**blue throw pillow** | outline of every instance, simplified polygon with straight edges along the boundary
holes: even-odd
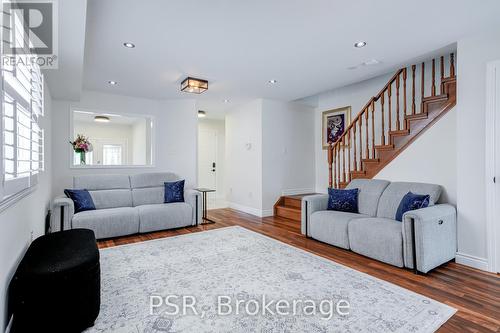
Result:
[[[359,189],[352,189],[346,190],[329,188],[328,191],[329,196],[328,203],[328,210],[332,210],[345,212],[358,213],[358,197]]]
[[[165,203],[184,202],[184,186],[185,180],[180,180],[182,181],[170,182],[165,182],[164,185],[165,185],[164,202]]]
[[[89,192],[85,190],[65,189],[64,192],[68,198],[72,199],[74,203],[74,208],[76,214],[83,211],[94,210],[96,209],[92,198]]]
[[[395,218],[398,221],[402,221],[403,214],[409,211],[428,207],[429,205],[430,195],[423,195],[415,194],[409,191],[402,199],[397,210]]]

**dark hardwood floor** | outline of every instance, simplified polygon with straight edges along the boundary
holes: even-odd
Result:
[[[373,276],[395,284],[454,307],[459,311],[446,323],[442,326],[439,332],[500,332],[500,277],[496,274],[487,273],[454,263],[448,263],[432,271],[425,276],[415,275],[410,271],[394,267],[305,237],[301,235],[299,223],[287,219],[271,217],[261,218],[229,209],[219,209],[209,211],[209,217],[218,223],[123,237],[109,240],[99,241],[99,247],[101,248],[196,232],[223,227],[238,225],[316,254]]]

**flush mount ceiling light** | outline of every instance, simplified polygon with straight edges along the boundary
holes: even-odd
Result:
[[[130,42],[124,42],[123,45],[127,48],[135,48],[135,44],[134,44]]]
[[[273,79],[271,80],[269,80],[268,83],[272,84],[276,84],[277,82],[277,80]]]
[[[354,47],[358,48],[362,48],[362,47],[366,46],[367,43],[364,41],[358,41],[360,42],[356,42],[354,45]]]
[[[229,99],[224,99],[223,102],[225,103],[229,103]]]
[[[94,119],[95,122],[100,122],[105,123],[110,122],[110,118],[106,116],[95,116]]]
[[[201,110],[199,110],[198,113],[198,118],[202,118],[206,117],[206,112]]]
[[[182,81],[181,86],[181,91],[191,93],[200,94],[204,92],[208,89],[208,81],[191,77],[188,77]]]
[[[117,81],[110,80],[109,79],[108,84],[113,85],[117,85]]]

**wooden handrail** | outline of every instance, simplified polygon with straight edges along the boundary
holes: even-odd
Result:
[[[390,148],[394,135],[403,135],[407,129],[407,117],[417,116],[424,111],[423,107],[425,94],[425,61],[419,66],[413,65],[397,70],[380,91],[368,101],[345,129],[342,135],[333,144],[329,144],[328,151],[329,175],[329,186],[343,186],[352,179],[353,175],[359,175],[358,171],[363,171],[364,158],[373,161],[377,161],[376,150]],[[446,81],[444,75],[444,57],[440,56],[440,83],[436,85],[436,60],[431,58],[431,87],[427,90],[431,91],[431,97],[436,97],[436,86],[440,86],[440,93],[443,94],[444,85]],[[420,70],[420,104],[417,109],[415,102],[416,78],[416,70]],[[454,78],[455,74],[454,54],[450,53],[450,73],[449,77]],[[374,119],[380,120],[377,133],[379,137],[375,138],[376,128]],[[407,95],[407,80],[408,78],[411,91]],[[393,131],[393,119],[395,119],[395,131]],[[401,95],[403,96],[403,104],[400,103]],[[407,72],[411,68],[411,77]],[[353,164],[351,164],[351,154],[353,159]],[[375,117],[376,112],[381,115]],[[395,101],[395,107],[392,106]]]

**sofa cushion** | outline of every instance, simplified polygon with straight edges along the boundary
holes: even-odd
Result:
[[[385,180],[369,179],[354,179],[347,185],[346,189],[359,188],[358,201],[358,207],[359,213],[371,216],[376,216],[380,197],[390,182]]]
[[[131,188],[135,189],[139,188],[156,187],[163,187],[165,182],[177,181],[180,178],[176,174],[168,172],[162,172],[160,173],[145,173],[133,175],[130,176],[130,180]]]
[[[402,221],[403,214],[409,211],[415,210],[428,207],[429,203],[430,196],[426,194],[427,195],[421,195],[415,194],[409,191],[402,199],[398,207],[395,218],[398,221]]]
[[[92,198],[95,204],[96,209],[102,209],[124,207],[132,207],[132,195],[130,189],[112,189],[110,190],[99,190],[89,191]]]
[[[140,225],[139,232],[147,232],[159,230],[168,229],[192,225],[193,217],[192,219],[193,209],[188,203],[167,203],[169,204],[163,204],[143,205],[136,207],[139,213]]]
[[[439,199],[442,189],[440,185],[422,183],[404,182],[392,182],[385,190],[380,198],[377,213],[377,217],[392,219],[395,219],[396,213],[402,198],[409,192],[423,195],[427,194],[430,196],[429,205],[430,206],[434,205]]]
[[[139,231],[139,217],[137,209],[132,207],[123,207],[119,208],[114,208],[80,212],[74,215],[72,221],[72,228],[86,228],[94,231],[97,239],[121,236],[140,232]]]
[[[98,190],[123,189],[130,189],[130,180],[128,175],[83,175],[79,176],[75,176],[73,179],[73,188],[77,189]]]
[[[185,180],[179,180],[181,181],[169,182],[165,182],[164,184],[165,188],[164,199],[164,203],[184,202],[184,186]]]
[[[371,218],[364,218],[351,220],[348,225],[348,234],[350,247],[352,251],[377,260],[399,267],[404,267],[403,252],[403,247],[402,224],[393,219],[381,218]]]
[[[359,218],[366,218],[366,215],[335,211],[327,210],[325,211],[318,211],[311,214],[308,228],[311,236],[313,238],[326,243],[343,248],[350,249],[348,235],[348,225],[349,221]]]
[[[340,189],[328,188],[328,194],[329,196],[327,209],[330,210],[353,213],[358,213],[358,189]]]
[[[173,173],[165,172],[163,173],[151,173],[139,174],[130,176],[130,180],[132,189],[132,194],[133,206],[147,205],[152,204],[160,204],[164,203],[165,187],[164,183],[179,180],[179,177]]]
[[[64,192],[68,198],[72,199],[74,206],[74,213],[78,213],[83,211],[94,210],[96,209],[94,202],[90,194],[87,190],[77,190],[65,189]]]

